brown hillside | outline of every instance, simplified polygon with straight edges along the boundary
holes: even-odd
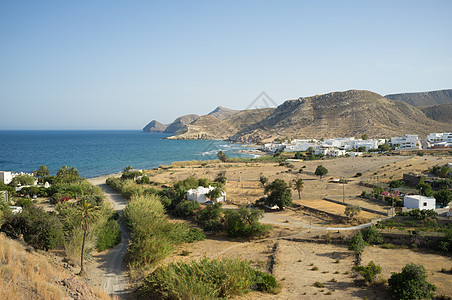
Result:
[[[402,101],[393,101],[373,92],[354,90],[342,92],[337,92],[294,100],[289,100],[278,106],[274,112],[262,121],[242,130],[230,139],[234,141],[245,142],[260,142],[279,137],[304,138],[324,138],[357,136],[366,133],[371,137],[384,137],[400,135],[407,133],[413,133],[423,135],[436,131],[447,131],[451,129],[452,124],[440,123],[426,117],[422,111]]]
[[[409,93],[393,94],[387,95],[384,97],[394,100],[398,100],[403,101],[409,104],[417,107],[426,106],[439,105],[443,104],[452,103],[452,89],[448,89],[446,90],[442,90],[426,92]]]
[[[164,132],[168,125],[163,124],[155,120],[154,120],[149,123],[143,128],[143,132]]]
[[[217,119],[224,120],[235,114],[239,112],[238,110],[234,110],[230,109],[220,106],[217,107],[217,108],[208,114],[209,115],[211,115],[217,118]]]
[[[432,119],[440,122],[451,123],[452,121],[452,103],[447,103],[449,104],[434,105],[436,106],[419,107],[424,113],[426,116]]]
[[[167,127],[164,132],[169,133],[174,133],[180,129],[184,126],[189,124],[199,118],[199,116],[195,114],[188,114],[190,115],[185,115],[178,118],[170,124]]]
[[[176,132],[175,136],[169,138],[172,139],[227,139],[241,130],[250,126],[255,123],[260,121],[271,114],[274,109],[268,108],[264,109],[245,110],[235,113],[225,120],[221,120],[209,114],[201,117],[190,124],[185,126]]]

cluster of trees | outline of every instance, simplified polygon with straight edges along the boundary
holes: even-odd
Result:
[[[264,225],[259,222],[259,218],[263,216],[263,211],[242,207],[237,210],[224,210],[221,203],[216,203],[202,207],[198,202],[194,201],[186,200],[186,195],[188,190],[202,186],[206,187],[211,186],[216,187],[206,195],[212,199],[218,198],[224,190],[224,184],[226,181],[226,176],[225,172],[219,172],[213,182],[205,178],[198,179],[194,177],[189,177],[174,183],[173,187],[169,187],[159,190],[149,187],[138,185],[129,179],[117,178],[108,178],[107,183],[129,199],[134,196],[152,196],[159,200],[166,212],[178,217],[190,219],[195,222],[206,231],[220,232],[224,230],[229,237],[243,237],[258,236],[266,234],[269,230],[269,226]]]
[[[117,216],[104,199],[103,193],[99,188],[92,185],[84,178],[80,178],[75,167],[69,168],[65,166],[60,169],[52,180],[53,184],[47,191],[48,196],[52,197],[58,204],[53,212],[47,212],[40,208],[35,206],[30,199],[17,199],[15,204],[23,207],[23,213],[12,214],[9,208],[9,203],[4,202],[1,206],[1,216],[0,229],[13,239],[22,236],[27,243],[36,248],[46,250],[58,248],[64,248],[67,256],[74,261],[80,260],[81,271],[83,275],[83,259],[95,248],[100,251],[113,246],[120,241],[120,233],[119,226],[116,221]],[[44,167],[35,172],[41,177],[41,181],[47,181],[46,172]],[[62,203],[58,201],[65,197],[75,200]]]

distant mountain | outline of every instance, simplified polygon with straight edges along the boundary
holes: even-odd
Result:
[[[358,137],[365,133],[372,138],[384,138],[406,134],[417,134],[422,136],[434,132],[447,132],[452,131],[451,113],[451,104],[418,108],[403,101],[389,99],[373,92],[360,90],[351,90],[342,92],[336,92],[291,100],[287,100],[276,108],[254,109],[239,111],[219,107],[205,116],[189,115],[178,118],[163,131],[175,134],[169,139],[227,139],[231,141],[261,143],[272,141],[276,138],[309,138]],[[436,92],[418,93],[427,95],[436,101],[446,101],[449,90]],[[160,128],[156,122],[149,126],[156,129]]]
[[[167,133],[175,133],[184,126],[189,124],[199,118],[199,115],[193,114],[188,114],[190,115],[185,115],[181,117],[177,118],[177,119],[167,126],[164,132]]]
[[[223,120],[216,117],[212,114],[202,116],[190,124],[184,126],[176,132],[174,136],[168,138],[173,139],[227,139],[244,128],[245,128],[255,123],[260,121],[269,115],[275,109],[269,108],[264,109],[256,109],[239,111],[233,114],[229,117]]]
[[[238,110],[234,110],[230,109],[220,106],[217,107],[217,108],[208,114],[209,115],[211,115],[217,118],[217,119],[224,120],[235,114],[239,112]]]
[[[168,125],[163,124],[155,120],[154,120],[149,123],[143,128],[143,132],[164,132]]]
[[[452,103],[452,89],[448,89],[446,90],[442,90],[426,92],[410,93],[393,94],[387,95],[384,97],[394,100],[400,100],[417,107],[439,105],[443,104]]]
[[[419,107],[424,113],[426,116],[432,119],[440,122],[451,123],[452,121],[452,103],[447,103],[449,104],[434,105],[436,106]]]
[[[289,100],[278,106],[274,112],[264,119],[242,130],[230,138],[230,140],[240,142],[254,142],[259,143],[272,140],[278,137],[303,138],[325,138],[359,136],[366,133],[371,137],[384,137],[402,135],[406,133],[411,133],[423,135],[436,131],[447,131],[452,129],[452,124],[440,123],[426,117],[422,111],[404,102],[391,100],[370,91],[351,90],[343,92],[337,92],[294,100]]]

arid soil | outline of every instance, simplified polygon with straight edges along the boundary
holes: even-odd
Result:
[[[299,177],[305,181],[300,201],[297,192],[293,191],[293,202],[302,206],[298,209],[287,209],[283,211],[267,211],[263,221],[275,225],[268,238],[252,240],[232,240],[222,235],[208,236],[206,240],[196,243],[179,245],[172,256],[164,260],[161,264],[177,261],[187,261],[204,257],[220,258],[225,257],[240,257],[251,261],[253,266],[273,273],[282,284],[281,292],[276,295],[253,293],[237,297],[237,299],[354,299],[390,299],[390,291],[386,284],[369,287],[361,285],[359,279],[351,271],[354,264],[354,257],[344,244],[330,244],[307,242],[320,236],[334,237],[341,236],[344,240],[355,231],[325,231],[325,227],[343,227],[357,225],[356,222],[344,223],[320,213],[314,213],[304,210],[304,206],[344,217],[344,206],[323,200],[326,197],[361,206],[371,208],[384,213],[390,207],[363,200],[357,197],[363,191],[371,192],[370,188],[359,185],[360,181],[383,185],[392,180],[400,179],[405,172],[421,172],[434,165],[442,165],[448,162],[445,158],[430,156],[379,156],[366,158],[344,158],[320,161],[292,162],[294,166],[293,171],[274,163],[216,163],[204,165],[176,164],[171,168],[148,171],[152,180],[164,185],[191,176],[210,178],[212,181],[218,172],[226,170],[228,201],[227,207],[235,208],[239,204],[252,203],[263,195],[263,190],[258,181],[260,174],[267,176],[270,181],[279,178],[289,181]],[[374,246],[366,247],[363,256],[363,265],[372,260],[383,267],[382,278],[387,280],[393,272],[400,272],[403,266],[411,262],[424,265],[428,272],[428,281],[435,284],[438,288],[436,294],[452,296],[452,275],[440,272],[442,268],[451,269],[452,261],[450,257],[405,249],[384,249]],[[321,180],[313,174],[315,169],[320,163],[329,170],[328,175]],[[362,212],[360,221],[365,222],[383,215]],[[354,180],[345,185],[329,182],[339,178]],[[352,177],[358,172],[362,173],[362,177]],[[303,172],[297,173],[304,165]]]

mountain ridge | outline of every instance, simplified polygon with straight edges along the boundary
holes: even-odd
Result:
[[[278,138],[328,138],[337,137],[360,136],[365,133],[370,137],[385,137],[401,135],[408,133],[423,135],[433,132],[452,130],[452,125],[444,113],[440,116],[439,112],[429,113],[430,118],[419,108],[400,100],[392,100],[374,92],[363,90],[347,90],[289,100],[284,102],[276,108],[252,109],[238,111],[225,108],[220,106],[211,112],[179,127],[169,139],[222,139],[237,142],[263,143]],[[438,121],[434,120],[437,116]]]

